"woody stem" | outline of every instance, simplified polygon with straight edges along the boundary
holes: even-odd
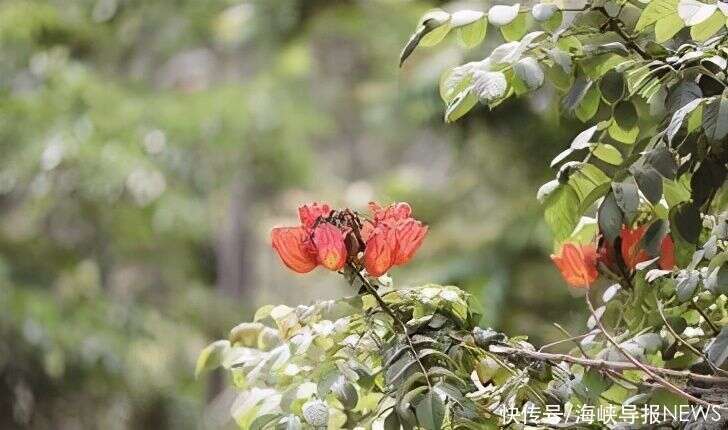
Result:
[[[357,277],[362,283],[367,292],[373,296],[380,307],[384,312],[388,314],[401,329],[404,337],[415,361],[417,362],[425,378],[425,380],[429,388],[432,389],[432,385],[425,367],[420,359],[412,341],[407,331],[407,326],[386,303],[367,279],[362,275],[360,270],[352,263],[347,263],[348,267],[357,275]]]

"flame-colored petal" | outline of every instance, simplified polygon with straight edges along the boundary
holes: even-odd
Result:
[[[307,228],[311,229],[319,218],[327,218],[331,212],[331,208],[329,204],[324,202],[314,202],[312,203],[300,206],[298,210],[301,223]]]
[[[366,244],[364,255],[364,266],[369,274],[376,277],[381,276],[387,272],[394,264],[397,250],[396,248],[397,244],[395,230],[388,228],[377,228],[371,235]]]
[[[395,266],[405,264],[411,259],[422,243],[428,230],[427,226],[422,225],[422,223],[411,218],[398,222],[396,228],[397,250],[394,261]]]
[[[369,208],[372,213],[375,223],[381,221],[394,221],[403,220],[411,217],[412,210],[410,205],[405,202],[394,203],[384,208],[376,202],[369,202]]]
[[[314,246],[316,250],[317,258],[318,263],[330,270],[335,271],[340,270],[345,264],[347,257],[347,252],[344,240],[344,235],[340,229],[329,223],[322,223],[315,228],[312,236]]]
[[[552,260],[557,267],[568,284],[574,287],[583,288],[588,288],[598,277],[597,266],[597,251],[595,245],[591,244],[585,245],[581,245],[570,243],[565,243],[562,247],[560,254],[551,256]]]
[[[316,258],[308,242],[308,233],[304,227],[286,227],[284,228],[274,228],[271,232],[271,237],[272,245],[284,264],[290,269],[298,273],[307,273],[314,269],[317,265]]]
[[[668,234],[663,240],[661,244],[661,249],[659,263],[660,268],[664,270],[672,270],[676,264],[675,260],[674,249],[674,242]]]
[[[621,252],[623,260],[627,268],[634,270],[637,264],[649,260],[650,258],[649,254],[645,250],[641,248],[641,240],[645,233],[647,226],[642,226],[634,229],[622,228],[620,233],[621,241]]]

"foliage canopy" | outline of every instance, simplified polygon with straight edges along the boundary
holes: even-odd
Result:
[[[200,357],[198,370],[221,365],[230,370],[242,394],[232,413],[242,428],[349,428],[381,425],[385,428],[495,428],[512,425],[597,428],[624,425],[627,410],[637,410],[637,423],[645,423],[644,404],[669,407],[691,404],[715,411],[715,420],[691,417],[696,426],[725,426],[727,400],[719,388],[728,382],[728,307],[728,193],[725,186],[728,158],[727,7],[693,0],[653,0],[648,2],[596,1],[567,7],[554,3],[492,7],[489,11],[432,11],[423,16],[401,54],[401,65],[421,46],[434,46],[454,30],[465,47],[478,46],[490,26],[497,27],[505,40],[484,59],[452,67],[444,73],[439,85],[447,123],[460,119],[479,102],[493,108],[511,98],[550,88],[559,95],[561,111],[584,122],[586,127],[551,163],[556,177],[537,191],[554,238],[555,262],[569,250],[569,264],[559,266],[566,277],[580,264],[596,269],[576,278],[591,314],[585,333],[563,339],[575,345],[568,354],[553,354],[533,347],[526,339],[479,328],[469,295],[456,288],[428,285],[416,288],[392,289],[388,279],[367,277],[365,272],[348,273],[347,280],[367,294],[295,308],[281,306],[261,308],[253,323],[244,323],[233,329],[229,339],[211,344]],[[565,416],[528,415],[535,408],[572,412],[596,406],[617,408],[616,419],[580,424]],[[599,256],[591,260],[573,249],[589,249]],[[506,411],[519,411],[508,421]],[[663,422],[678,421],[663,414]]]

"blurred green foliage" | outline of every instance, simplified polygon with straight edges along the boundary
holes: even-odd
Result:
[[[218,376],[211,379],[206,392],[193,376],[194,361],[200,348],[239,321],[249,319],[254,305],[340,296],[344,287],[326,276],[296,277],[280,269],[267,244],[269,227],[286,222],[300,202],[318,199],[362,209],[368,200],[408,200],[432,232],[411,267],[394,273],[397,284],[432,282],[457,284],[475,294],[485,310],[484,323],[512,332],[529,332],[548,340],[559,335],[546,321],[581,325],[569,311],[566,291],[543,288],[559,278],[546,258],[551,243],[534,196],[538,185],[551,175],[543,166],[571,136],[567,127],[556,127],[557,115],[546,90],[536,105],[513,100],[487,116],[470,115],[456,126],[442,127],[441,106],[433,85],[442,69],[467,55],[457,44],[415,54],[403,70],[397,68],[399,49],[418,16],[434,4],[414,1],[191,0],[167,1],[111,0],[7,0],[0,3],[0,249],[0,428],[218,428],[228,422],[231,396]]]

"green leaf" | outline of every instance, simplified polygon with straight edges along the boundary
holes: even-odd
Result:
[[[515,4],[510,6],[502,5],[496,5],[491,7],[488,12],[488,19],[490,23],[497,27],[501,27],[509,24],[516,20],[519,14],[520,4]]]
[[[573,188],[567,184],[562,184],[547,197],[545,201],[545,219],[551,230],[555,240],[559,243],[570,236],[579,219],[579,215],[577,212],[579,205],[579,200],[577,195]]]
[[[677,165],[675,158],[666,146],[659,146],[647,153],[645,159],[645,163],[651,166],[656,170],[664,177],[668,179],[674,179],[677,171]]]
[[[438,430],[442,428],[442,424],[445,416],[445,405],[441,397],[436,392],[431,390],[426,394],[423,397],[416,407],[416,415],[419,422],[425,429],[432,430]]]
[[[356,388],[352,383],[347,381],[345,377],[342,374],[335,383],[331,385],[331,390],[338,399],[346,409],[353,409],[358,402],[358,394]]]
[[[696,82],[689,80],[683,80],[670,91],[667,101],[669,112],[673,113],[694,100],[704,97],[701,89]]]
[[[638,187],[635,182],[628,180],[621,182],[612,182],[612,189],[615,201],[624,214],[627,221],[632,221],[637,214],[639,203]]]
[[[607,163],[614,165],[620,165],[623,163],[623,159],[621,153],[618,149],[611,145],[607,144],[598,144],[593,151],[594,156]]]
[[[688,186],[686,186],[685,179],[685,175],[678,181],[663,179],[663,193],[670,209],[680,203],[688,201],[690,198],[690,190]]]
[[[722,96],[711,99],[705,106],[703,117],[703,126],[706,137],[713,142],[723,140],[728,134],[728,90],[723,92]]]
[[[625,95],[626,87],[622,74],[610,69],[599,81],[599,88],[605,102],[612,104],[622,99]]]
[[[637,111],[633,103],[629,101],[619,101],[614,108],[613,113],[614,119],[621,129],[626,130],[632,130],[637,124],[638,117],[637,116]]]
[[[281,418],[281,414],[275,413],[265,414],[257,417],[251,424],[249,430],[261,430],[268,425]]]
[[[635,127],[631,129],[623,129],[616,121],[612,121],[608,129],[609,136],[615,140],[622,143],[627,144],[633,144],[636,140],[639,134],[639,127]]]
[[[653,0],[647,4],[647,5],[642,12],[638,21],[635,26],[635,31],[641,31],[647,27],[673,15],[679,18],[677,14],[677,10],[678,0]]]
[[[676,297],[681,303],[690,300],[693,296],[699,283],[700,277],[699,272],[695,270],[682,270],[676,279],[677,283],[676,288]]]
[[[649,226],[641,240],[642,247],[650,256],[658,256],[661,250],[661,244],[667,233],[668,226],[666,220],[658,219]]]
[[[516,41],[521,39],[526,33],[528,28],[527,20],[528,14],[518,14],[514,20],[508,24],[501,27],[500,28],[501,33],[506,41]]]
[[[601,101],[601,93],[598,87],[592,84],[585,94],[575,110],[576,117],[583,122],[586,122],[596,115]]]
[[[580,202],[579,207],[578,214],[582,214],[598,199],[603,196],[609,188],[609,184],[610,180],[608,176],[598,168],[591,164],[584,164],[579,170],[571,174],[569,178],[569,184],[573,187],[577,194]]]
[[[424,47],[429,47],[434,46],[443,40],[450,30],[451,28],[450,19],[451,21],[451,15],[444,11],[440,10],[435,10],[430,12],[423,17],[423,24],[427,30],[420,41],[420,45]]]
[[[696,0],[679,0],[677,8],[678,14],[687,26],[692,26],[700,24],[712,16],[717,9],[717,4],[709,4]]]
[[[673,207],[670,211],[670,219],[672,231],[678,234],[684,242],[695,244],[697,242],[702,224],[699,212],[691,202],[683,202]]]
[[[400,420],[395,411],[391,411],[385,419],[384,424],[384,430],[400,430],[401,426]]]
[[[728,358],[728,327],[724,326],[721,330],[717,337],[715,337],[707,347],[707,355],[709,360],[717,367],[722,367]]]
[[[663,182],[662,177],[658,171],[648,165],[638,167],[634,167],[630,170],[634,177],[640,190],[647,200],[654,205],[658,203],[662,197],[663,187]]]
[[[455,121],[467,113],[477,104],[478,98],[473,91],[473,87],[468,87],[455,96],[452,101],[448,105],[444,117],[445,122],[450,123]]]
[[[483,12],[465,11],[460,11],[452,14],[452,26],[458,28],[458,33],[459,39],[464,46],[468,48],[473,48],[482,42],[485,37],[487,30],[487,22]],[[479,13],[480,17],[469,24],[459,25],[461,18],[460,14],[469,12],[473,13],[475,17]],[[472,16],[467,19],[473,18]]]
[[[518,78],[523,82],[529,90],[534,90],[540,88],[544,81],[544,73],[539,64],[534,58],[530,57],[523,58],[513,65],[513,70]]]
[[[400,68],[418,45],[427,46],[432,46],[440,42],[447,34],[451,29],[450,21],[451,17],[449,13],[439,9],[435,9],[425,14],[421,19],[415,31],[410,38],[400,54]]]
[[[720,11],[715,11],[712,16],[705,21],[697,25],[693,26],[690,30],[691,37],[697,41],[705,41],[723,28],[726,24],[726,17]]]
[[[586,95],[593,82],[585,77],[580,75],[574,82],[569,91],[563,98],[561,102],[562,108],[567,112],[573,112],[582,101]]]
[[[602,232],[609,242],[614,243],[615,239],[619,236],[621,228],[623,224],[624,216],[615,198],[613,193],[608,193],[599,208],[597,217],[600,232]]]
[[[659,20],[655,26],[655,41],[658,43],[663,43],[669,40],[685,27],[683,20],[675,13]]]
[[[205,371],[214,369],[220,366],[224,357],[224,355],[230,348],[230,342],[227,340],[219,340],[214,342],[213,342],[203,349],[200,353],[197,360],[195,370],[195,377],[198,378],[201,373]]]
[[[496,101],[506,95],[508,84],[505,75],[501,72],[496,72],[476,71],[474,74],[473,92],[483,101],[490,102]]]
[[[674,113],[666,130],[668,142],[672,142],[673,138],[676,136],[682,125],[687,115],[695,110],[699,106],[705,101],[702,98],[693,100],[680,108]]]

